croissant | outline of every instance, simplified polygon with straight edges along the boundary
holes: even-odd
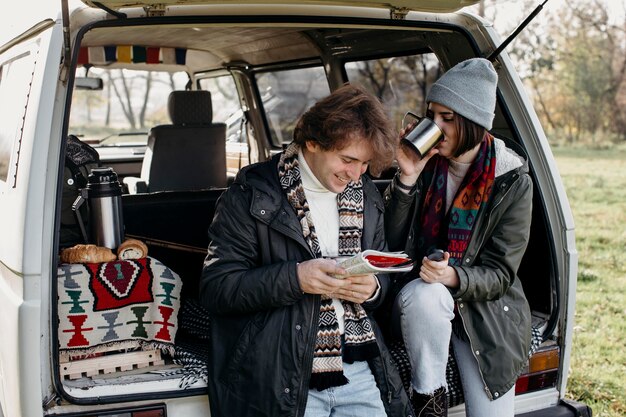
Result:
[[[140,259],[146,257],[148,253],[148,247],[142,241],[135,239],[127,239],[118,247],[117,252],[118,259],[121,260]]]
[[[93,245],[95,244],[78,244],[74,246],[63,250],[60,255],[61,262],[66,263],[95,263],[110,262],[116,260],[115,254],[109,248]]]

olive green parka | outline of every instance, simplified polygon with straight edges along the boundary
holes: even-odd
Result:
[[[502,140],[496,139],[496,176],[489,203],[478,213],[474,230],[460,266],[454,266],[460,280],[460,287],[450,290],[455,302],[474,355],[477,360],[487,396],[491,399],[496,399],[511,388],[527,362],[531,339],[531,320],[530,309],[517,273],[529,239],[531,219],[533,188],[526,159],[520,156],[526,154],[514,144],[506,145]],[[422,174],[413,190],[407,194],[395,186],[395,179],[385,192],[385,227],[389,250],[405,250],[411,257],[415,257],[415,243],[420,234],[420,214],[427,185],[431,181]],[[406,284],[407,280],[397,279],[392,285],[400,286]],[[396,294],[400,288],[394,288],[389,294]],[[416,263],[421,266],[421,259]]]

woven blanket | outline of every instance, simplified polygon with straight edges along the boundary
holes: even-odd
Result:
[[[141,259],[92,264],[61,264],[58,269],[58,306],[59,326],[58,337],[61,351],[71,354],[89,354],[107,351],[113,349],[160,349],[172,355],[175,353],[174,344],[178,323],[178,315],[182,282],[178,275],[154,258],[148,257]]]

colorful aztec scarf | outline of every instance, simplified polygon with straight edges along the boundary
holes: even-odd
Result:
[[[469,243],[478,213],[486,204],[490,197],[495,176],[495,142],[492,135],[488,134],[482,143],[477,157],[470,167],[457,192],[447,216],[445,211],[446,205],[446,193],[449,161],[445,158],[434,156],[425,169],[433,171],[432,181],[426,193],[421,214],[422,222],[421,226],[422,230],[421,236],[417,243],[417,259],[429,254],[435,248],[446,248],[450,255],[449,265],[460,266]]]
[[[343,362],[351,363],[366,360],[379,354],[375,337],[370,321],[361,305],[342,300],[344,311],[344,341],[343,346],[335,309],[329,296],[322,295],[319,316],[318,329],[314,354],[310,387],[322,390],[334,386],[346,385],[348,381],[343,372]],[[298,160],[299,146],[292,142],[282,154],[278,164],[278,175],[282,188],[295,211],[302,227],[303,235],[316,257],[322,256],[311,214],[302,185]],[[339,214],[339,255],[343,256],[357,254],[361,249],[361,239],[363,227],[363,198],[362,180],[357,183],[350,182],[345,190],[337,196],[337,202]]]

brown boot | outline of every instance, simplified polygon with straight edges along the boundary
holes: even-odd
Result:
[[[441,387],[435,391],[432,395],[421,394],[414,391],[411,400],[411,402],[417,417],[448,417],[448,412],[447,395],[445,387]]]

